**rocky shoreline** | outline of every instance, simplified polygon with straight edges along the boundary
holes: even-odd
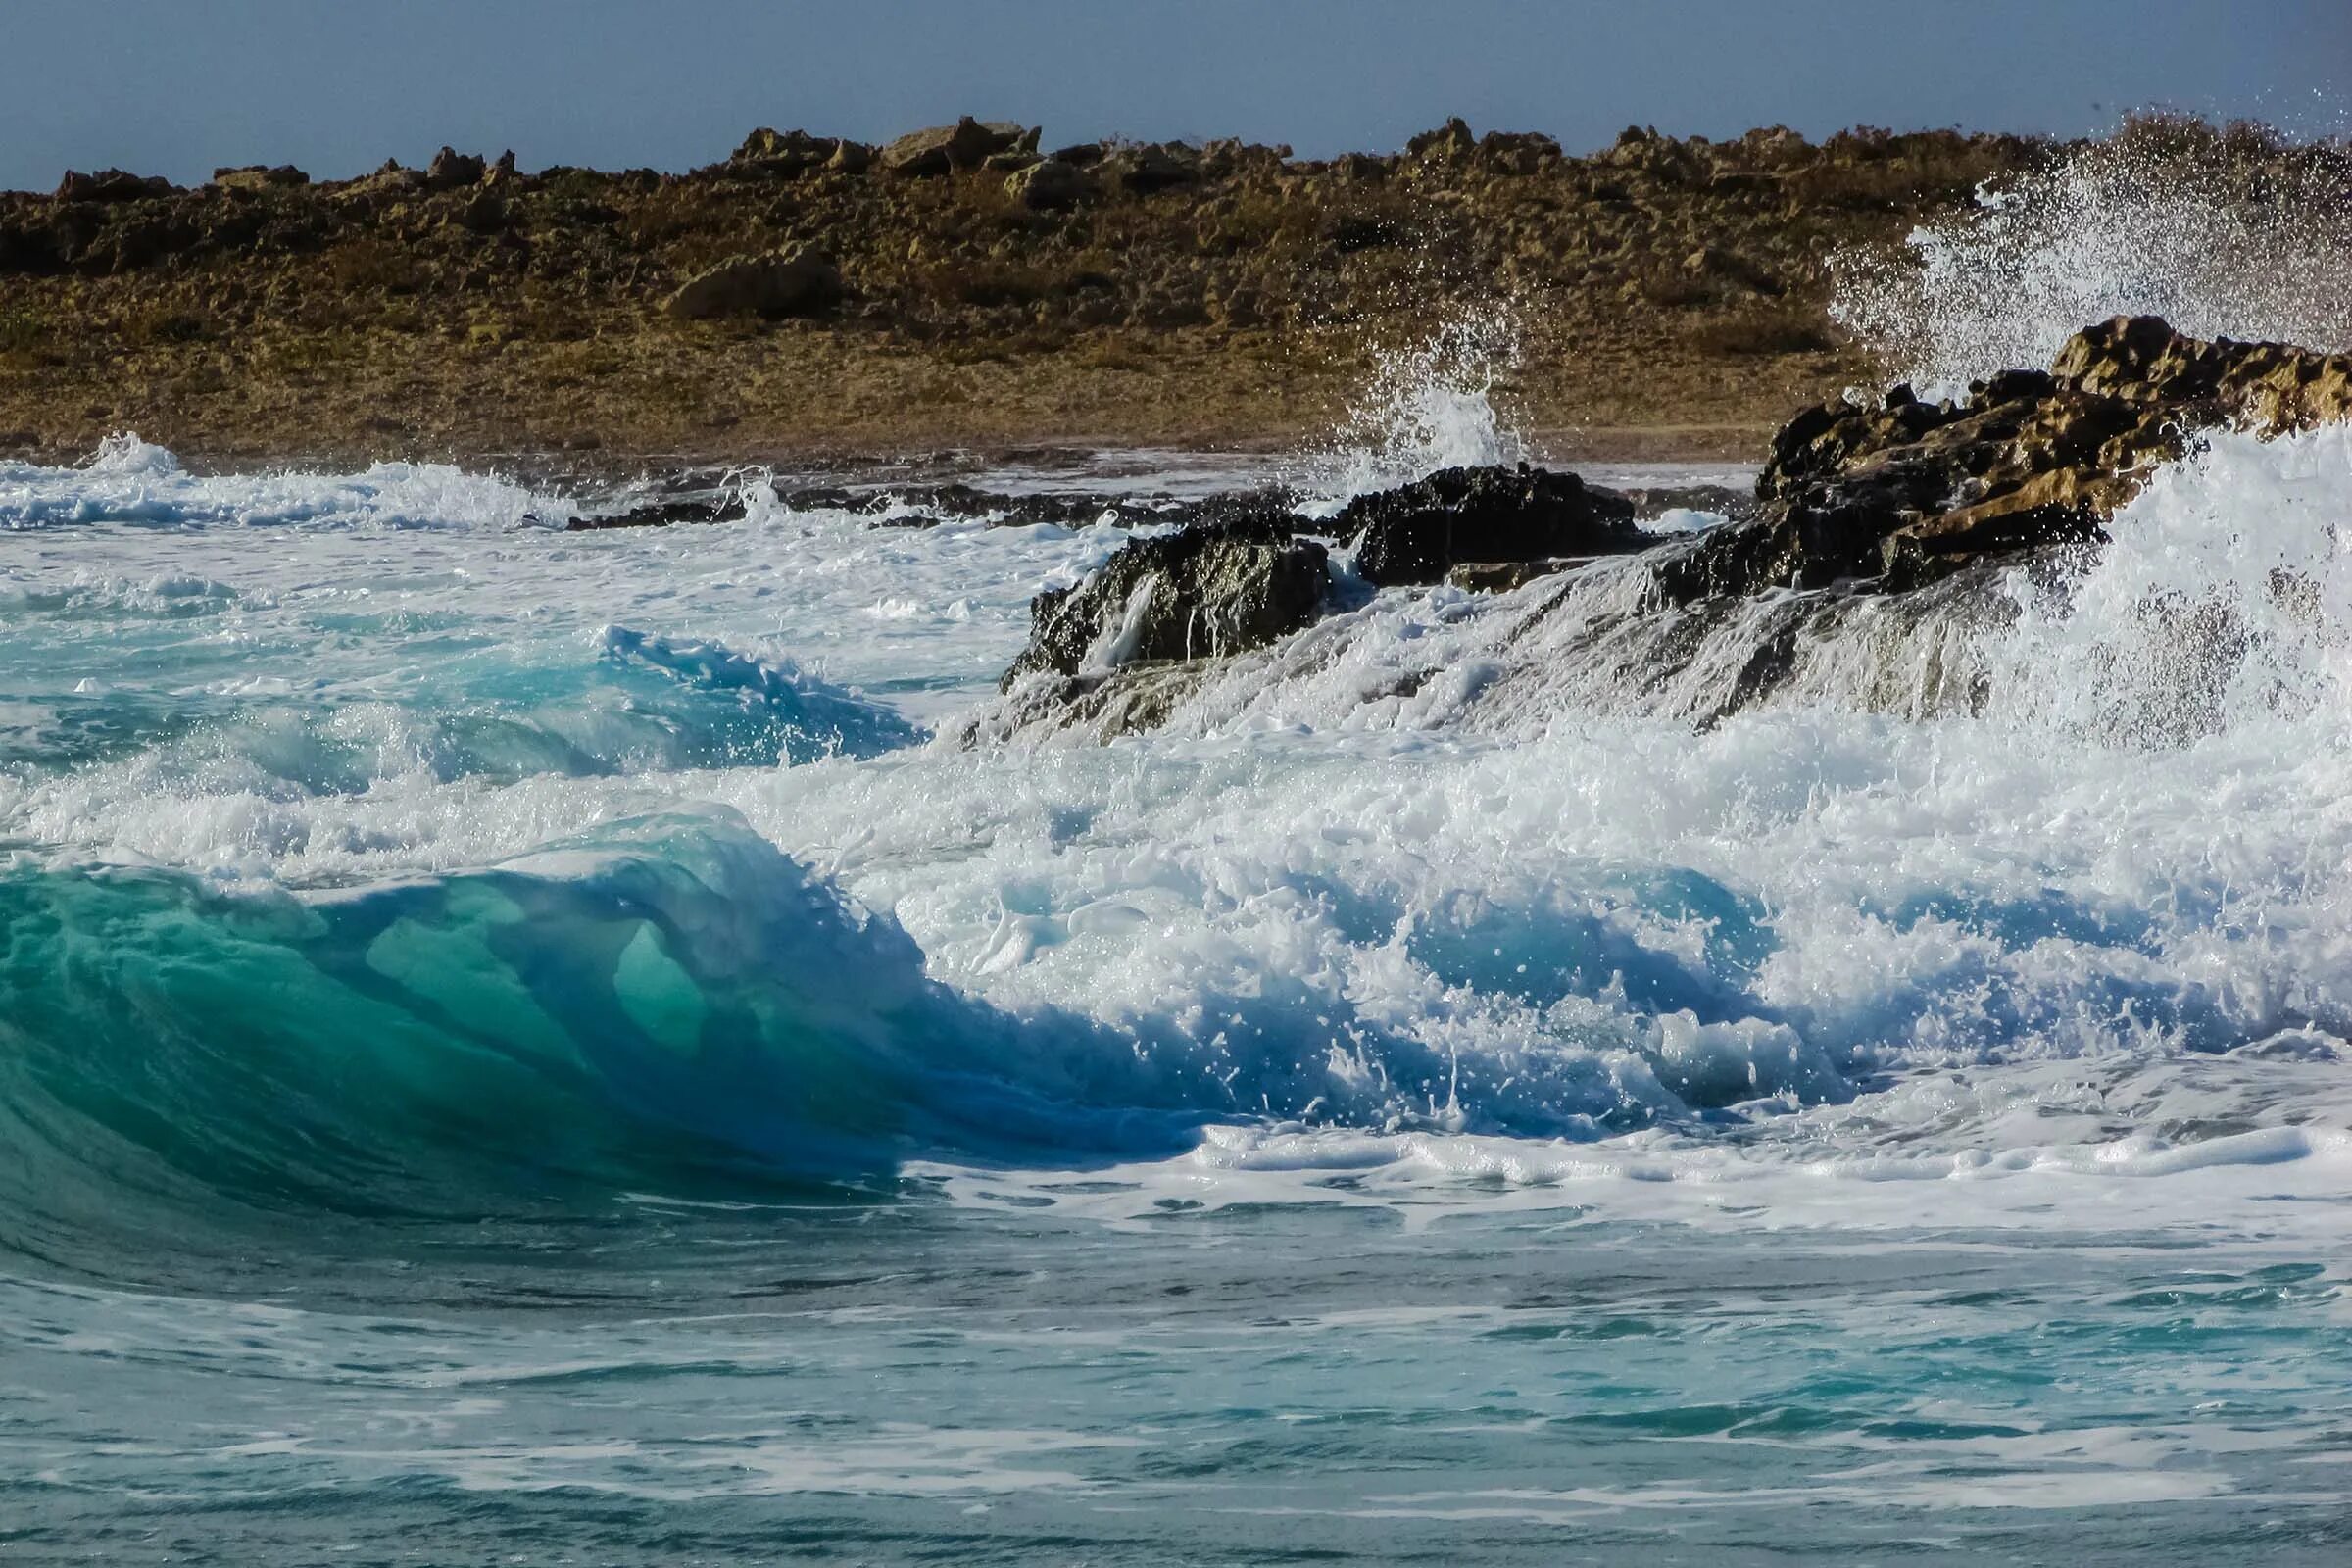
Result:
[[[1711,720],[1768,698],[1793,670],[1798,634],[1858,605],[1949,604],[1944,585],[2024,564],[2061,572],[2104,544],[2111,520],[2156,469],[2216,429],[2244,430],[2266,438],[2352,418],[2352,358],[2278,344],[2196,340],[2145,317],[2116,318],[2077,333],[2047,370],[2016,369],[1972,386],[1966,399],[1928,403],[1898,384],[1874,403],[1840,398],[1801,412],[1774,437],[1750,506],[1703,533],[1668,537],[1643,528],[1658,503],[1586,485],[1577,475],[1531,468],[1455,469],[1351,502],[1334,516],[1310,519],[1260,494],[1210,501],[1179,529],[1131,542],[1087,581],[1037,598],[1030,643],[1004,675],[1002,703],[969,722],[964,742],[1056,734],[1102,740],[1161,726],[1178,704],[1251,655],[1362,606],[1379,589],[1411,585],[1536,595],[1512,638],[1540,642],[1539,624],[1554,610],[1592,618],[1573,590],[1584,568],[1606,559],[1637,564],[1616,590],[1615,617],[1687,629],[1656,641],[1645,679],[1663,687],[1694,657],[1704,625],[1760,613],[1769,624],[1696,717]]]

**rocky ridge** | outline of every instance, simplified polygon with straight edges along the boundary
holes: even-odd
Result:
[[[445,148],[420,169],[393,161],[356,179],[315,179],[292,166],[224,169],[193,188],[118,171],[69,174],[52,193],[0,194],[0,451],[76,458],[109,430],[131,427],[187,455],[401,456],[589,449],[724,458],[989,441],[1289,438],[1330,425],[1379,348],[1412,337],[1446,313],[1516,302],[1529,325],[1523,372],[1498,389],[1534,424],[1762,430],[1788,402],[1857,378],[1823,315],[1828,254],[1884,240],[2054,149],[2024,138],[1856,130],[1814,143],[1778,128],[1719,142],[1636,130],[1584,157],[1542,135],[1441,127],[1400,152],[1311,160],[1243,141],[1052,144],[1034,127],[964,120],[878,145],[792,130],[758,129],[725,159],[686,173],[540,169]]]

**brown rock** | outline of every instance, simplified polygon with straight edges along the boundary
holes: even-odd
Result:
[[[310,175],[289,164],[271,168],[261,165],[220,168],[214,171],[212,183],[223,189],[260,190],[273,188],[292,188],[306,186],[310,183]]]
[[[1123,145],[1105,154],[1099,172],[1104,179],[1130,192],[1146,194],[1195,182],[1200,177],[1199,154],[1193,149],[1177,142]]]
[[[478,234],[491,234],[503,231],[511,225],[513,219],[509,202],[498,188],[491,186],[477,190],[453,217],[452,220],[462,227]]]
[[[726,167],[732,172],[790,178],[820,169],[843,169],[854,159],[861,170],[871,150],[837,138],[815,136],[798,128],[784,133],[764,127],[753,131],[731,156]]]
[[[1477,141],[1466,122],[1457,116],[1449,119],[1444,126],[1412,136],[1406,144],[1407,156],[1435,161],[1460,161],[1468,158],[1476,149]]]
[[[1006,192],[1033,210],[1059,210],[1071,207],[1096,195],[1096,182],[1085,170],[1054,157],[1036,163],[1011,174],[1005,181]]]
[[[1509,132],[1494,131],[1481,140],[1476,148],[1476,163],[1496,172],[1519,176],[1534,175],[1564,157],[1559,143],[1550,136],[1535,132]]]
[[[2201,432],[2231,426],[2270,435],[2352,418],[2352,358],[2282,345],[2193,339],[2145,317],[2117,318],[2069,340],[2049,371],[2011,370],[1976,386],[1962,404],[1925,404],[1898,386],[1877,408],[1837,401],[1804,411],[1780,430],[1756,490],[1764,506],[1755,521],[1710,534],[1656,571],[1661,592],[1679,601],[1784,586],[1817,588],[1851,579],[1894,591],[1933,580],[1973,562],[2100,542],[2110,519],[2161,464],[2179,457]]]
[[[952,126],[933,127],[898,138],[882,149],[878,158],[886,172],[910,176],[933,176],[981,167],[992,155],[1015,150],[1036,151],[1040,131],[1005,122],[979,122],[966,115]]]
[[[672,294],[662,307],[672,318],[698,319],[755,314],[771,318],[817,315],[839,303],[844,291],[840,272],[828,258],[798,248],[764,255],[736,255],[688,281]]]

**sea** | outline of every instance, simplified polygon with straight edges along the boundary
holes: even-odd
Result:
[[[1818,620],[1795,678],[1759,705],[1722,701],[1770,624],[1732,613],[1661,683],[1635,642],[1580,635],[1625,604],[1621,567],[1497,595],[1390,589],[1203,684],[1150,734],[983,733],[1037,593],[1079,580],[1179,499],[1280,479],[1311,527],[1350,495],[1455,463],[1528,456],[1456,344],[1417,356],[1326,446],[1264,458],[1111,451],[956,469],[990,506],[927,512],[913,472],[798,506],[793,473],[726,474],[739,521],[571,532],[660,482],[566,482],[493,464],[208,471],[125,433],[77,465],[0,464],[0,1564],[2345,1563],[2352,1532],[2352,434],[2213,438],[2150,483],[2060,593],[2023,569],[1962,606]],[[1598,483],[1746,483],[1753,468],[1587,468]],[[1095,521],[1024,515],[1072,492],[1105,498]]]

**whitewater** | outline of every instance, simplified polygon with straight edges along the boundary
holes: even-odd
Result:
[[[1079,581],[1177,497],[1282,478],[1325,517],[1344,497],[1451,463],[1524,457],[1457,333],[1409,360],[1332,450],[1275,462],[1144,454],[978,476],[994,515],[788,504],[790,475],[737,474],[738,522],[567,532],[635,493],[571,491],[437,465],[207,475],[127,435],[74,467],[0,465],[0,1556],[11,1561],[2339,1561],[2352,1546],[2345,1234],[2352,1181],[2352,445],[2345,430],[2210,440],[2133,499],[2066,595],[2020,571],[1993,598],[1825,614],[1794,594],[1699,625],[1638,618],[1612,563],[1498,595],[1390,589],[1209,678],[1148,736],[978,732],[1040,591]],[[1722,700],[1757,645],[1793,634],[1797,673],[1760,707]],[[1070,489],[1111,497],[1095,522],[1035,521],[1023,508]],[[2227,618],[2229,640],[2184,640],[2179,606]],[[1747,476],[1588,469],[1601,483]]]

